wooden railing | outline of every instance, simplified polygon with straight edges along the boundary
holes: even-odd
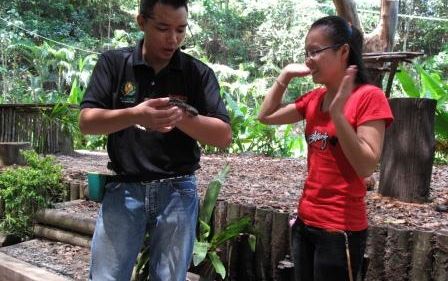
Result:
[[[45,116],[45,113],[50,113],[54,105],[17,104],[0,104],[0,142],[29,142],[34,149],[39,153],[50,154],[61,153],[68,154],[73,152],[73,142],[71,134],[63,129],[60,123]]]

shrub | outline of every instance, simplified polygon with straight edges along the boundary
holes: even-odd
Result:
[[[7,233],[11,233],[19,236],[23,238],[29,237],[32,233],[32,225],[34,216],[37,210],[49,206],[51,202],[61,201],[65,196],[65,190],[62,181],[62,167],[55,160],[53,156],[41,156],[31,150],[21,152],[29,166],[14,168],[8,168],[0,174],[0,197],[4,202],[4,217],[0,223],[0,229]]]

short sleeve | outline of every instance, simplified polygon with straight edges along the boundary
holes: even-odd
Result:
[[[369,121],[382,120],[386,121],[386,127],[390,126],[393,120],[393,115],[388,101],[384,93],[380,88],[374,87],[368,87],[365,92],[361,95],[361,99],[357,111],[357,126],[361,125]]]
[[[99,59],[95,66],[83,99],[80,105],[81,109],[86,108],[112,108],[113,101],[112,98],[113,80],[111,68],[107,58],[103,53],[99,58]]]
[[[209,117],[217,118],[227,123],[230,123],[230,118],[228,112],[222,99],[220,93],[220,89],[218,81],[212,69],[208,68],[203,74],[201,78],[201,87],[203,92],[204,102],[204,106],[205,112],[201,113]]]
[[[306,110],[311,100],[317,95],[322,94],[320,93],[324,90],[320,88],[318,88],[304,94],[298,97],[295,101],[295,105],[296,109],[302,116],[306,116]]]

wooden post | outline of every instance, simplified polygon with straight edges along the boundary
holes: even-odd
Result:
[[[395,119],[391,126],[386,131],[380,171],[379,193],[385,196],[393,197],[406,202],[415,202],[422,203],[428,200],[435,146],[434,125],[434,120],[436,101],[431,99],[409,98],[395,98],[389,100]]]
[[[273,211],[266,209],[258,209],[257,207],[255,215],[255,224],[254,226],[257,234],[256,257],[256,266],[257,264],[256,272],[257,280],[261,281],[272,280],[272,269],[270,261],[271,257],[271,244],[272,222]]]
[[[408,275],[410,270],[411,254],[412,252],[410,248],[411,244],[411,231],[404,229],[396,229],[390,226],[387,230],[387,237],[385,245],[386,250],[384,256],[385,278],[387,280],[401,281],[410,280]]]
[[[431,280],[432,256],[432,241],[434,233],[431,231],[415,231],[413,234],[413,240],[414,246],[412,252],[412,256],[411,269],[409,275],[409,280],[429,281]]]
[[[369,235],[367,243],[367,251],[370,261],[366,276],[366,280],[385,280],[385,272],[384,274],[385,266],[384,264],[385,248],[387,234],[387,230],[382,227],[377,226],[373,226],[369,228]]]
[[[448,231],[440,231],[436,233],[435,240],[434,254],[433,275],[433,279],[431,280],[438,281],[444,281],[448,280]]]
[[[290,253],[290,242],[289,214],[276,211],[274,211],[272,219],[272,229],[271,238],[272,236],[271,245],[271,265],[273,272],[273,280],[280,280],[280,274],[277,267],[280,261],[285,258],[286,255]]]

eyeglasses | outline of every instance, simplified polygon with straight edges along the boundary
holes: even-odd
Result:
[[[305,51],[305,59],[312,58],[312,59],[316,58],[318,54],[328,49],[337,49],[343,45],[344,44],[335,44],[333,45],[324,47],[319,49],[313,50]]]

